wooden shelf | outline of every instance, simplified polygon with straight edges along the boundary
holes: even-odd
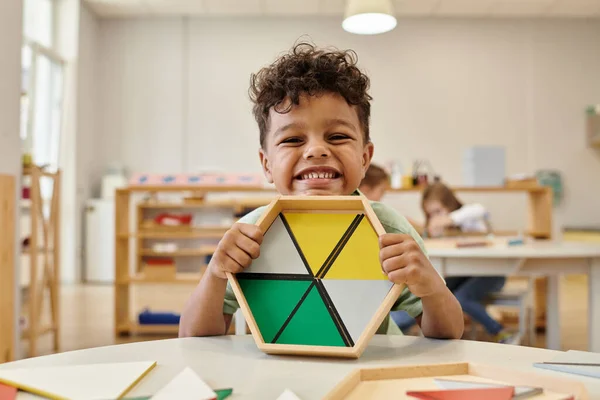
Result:
[[[167,257],[192,257],[205,256],[212,255],[216,250],[216,246],[202,246],[197,249],[183,249],[171,252],[164,252],[154,251],[151,249],[143,249],[138,253],[142,256]]]
[[[128,282],[134,284],[197,284],[201,278],[202,274],[198,273],[184,273],[176,274],[175,278],[171,279],[159,278],[146,278],[143,273],[141,273],[130,277]]]
[[[118,235],[118,238],[123,239],[131,238],[146,239],[221,239],[225,233],[226,229],[211,231],[202,232],[204,231],[176,232],[143,232],[126,234],[122,234]]]
[[[187,185],[129,185],[129,187],[117,189],[117,192],[195,192],[197,193],[218,192],[270,192],[275,194],[276,192],[274,188],[259,186],[244,185],[230,186],[219,185],[215,186]]]
[[[52,325],[46,325],[44,326],[43,326],[38,329],[37,336],[39,336],[54,332],[56,330],[54,326]],[[29,329],[24,329],[21,333],[21,338],[24,339],[28,339],[30,338],[30,334]]]
[[[520,187],[508,187],[502,186],[492,187],[494,186],[486,187],[476,187],[458,186],[450,188],[454,191],[467,192],[491,192],[495,193],[510,192],[518,192],[531,193],[542,192],[546,190],[546,187],[542,186]],[[414,192],[423,192],[424,187],[416,186],[418,187],[406,188],[401,188],[389,189],[389,193]]]
[[[151,325],[141,324],[134,322],[130,322],[128,323],[122,324],[117,327],[117,331],[120,333],[124,333],[128,332],[134,334],[146,334],[169,335],[177,335],[179,331],[179,326],[177,325],[166,324],[162,325]]]
[[[19,205],[22,211],[27,211],[29,230],[29,245],[21,249],[21,255],[28,255],[26,263],[21,270],[20,287],[21,293],[27,295],[27,302],[23,301],[22,311],[27,320],[28,329],[20,334],[29,341],[27,357],[34,357],[38,355],[38,337],[43,334],[52,333],[53,352],[60,352],[60,315],[59,298],[60,266],[60,217],[61,171],[49,172],[37,166],[33,165],[23,169],[22,176],[29,176],[30,199],[21,199]],[[41,193],[41,185],[51,183],[52,194],[50,198],[44,199]],[[46,309],[49,309],[49,315],[44,315]]]
[[[256,199],[233,199],[213,200],[202,202],[182,202],[178,203],[160,202],[141,202],[138,206],[143,209],[191,209],[214,208],[257,207],[268,205],[273,199],[264,199],[258,198]]]

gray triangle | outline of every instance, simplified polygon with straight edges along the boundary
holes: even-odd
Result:
[[[322,282],[352,340],[356,343],[369,323],[375,315],[377,310],[387,295],[393,283],[387,280],[346,280],[324,279],[320,282]]]
[[[293,274],[309,274],[289,234],[282,221],[280,216],[278,216],[267,231],[264,236],[260,249],[260,256],[256,259],[252,261],[251,265],[242,272],[253,273]]]

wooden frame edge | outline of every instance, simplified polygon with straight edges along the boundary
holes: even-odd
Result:
[[[297,355],[317,357],[332,357],[352,359],[357,359],[358,356],[354,347],[319,346],[317,345],[298,345],[282,344],[262,343],[259,347],[260,350],[268,354],[275,355],[288,355],[292,356]]]
[[[357,354],[357,358],[361,356],[370,341],[389,313],[393,305],[401,294],[405,287],[405,284],[393,284],[388,293],[363,332],[355,344],[354,349],[356,349]]]
[[[227,271],[226,275],[231,286],[240,308],[241,309],[247,324],[258,347],[265,343],[261,333],[253,316],[251,312],[250,313],[250,308],[242,291],[238,281],[235,275]]]

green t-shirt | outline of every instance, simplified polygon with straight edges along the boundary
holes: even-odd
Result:
[[[426,254],[424,243],[421,237],[407,220],[392,208],[379,202],[369,201],[374,211],[381,223],[387,233],[398,233],[411,235],[419,245],[422,251]],[[394,304],[392,308],[393,311],[402,310],[406,311],[413,319],[422,313],[422,303],[420,298],[412,294],[406,286],[398,299]],[[223,314],[234,314],[239,306],[232,289],[228,282],[225,296],[223,310]],[[376,332],[378,334],[387,334],[402,335],[401,331],[393,321],[389,315]],[[267,207],[263,206],[251,212],[240,219],[239,223],[255,224],[261,216]],[[355,195],[361,195],[359,191],[355,191]]]

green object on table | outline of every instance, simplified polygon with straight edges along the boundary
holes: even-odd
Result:
[[[232,395],[233,391],[233,389],[229,388],[225,389],[221,389],[215,390],[214,391],[217,396],[217,400],[223,400],[227,398]],[[139,397],[131,398],[127,398],[124,400],[150,400],[152,396],[143,396]]]
[[[229,388],[227,389],[223,389],[215,390],[215,392],[217,395],[217,400],[223,400],[230,396],[233,392],[233,389]]]

